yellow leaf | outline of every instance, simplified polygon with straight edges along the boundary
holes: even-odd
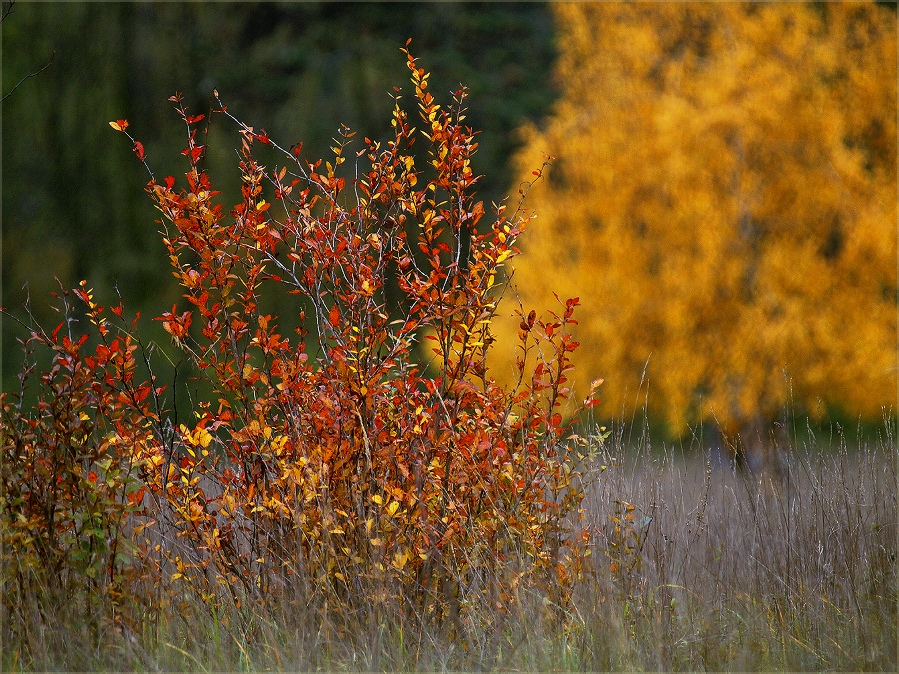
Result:
[[[204,448],[206,448],[210,445],[212,438],[211,433],[205,429],[197,429],[196,435],[197,435],[198,444]]]

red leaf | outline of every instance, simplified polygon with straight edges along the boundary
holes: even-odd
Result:
[[[135,492],[131,493],[127,496],[128,500],[131,505],[137,505],[142,501],[145,494],[145,489],[146,488],[142,487]]]
[[[143,161],[145,154],[144,147],[140,141],[135,141],[133,146],[133,150],[139,159]]]
[[[149,395],[152,390],[150,386],[145,385],[139,388],[135,391],[134,396],[135,402],[139,404],[143,402]]]
[[[181,153],[181,154],[188,157],[193,161],[196,161],[203,153],[205,146],[201,145],[196,145],[185,148]]]

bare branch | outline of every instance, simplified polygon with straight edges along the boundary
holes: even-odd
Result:
[[[4,21],[11,11],[15,3],[15,0],[10,0],[10,1],[5,11],[4,10],[1,17],[0,15],[0,24]]]
[[[5,101],[8,97],[12,95],[16,89],[28,79],[37,75],[41,73],[45,70],[51,66],[55,58],[55,50],[51,55],[51,57],[48,63],[38,71],[30,73],[23,78],[14,86],[12,90],[5,95],[3,97],[0,101],[1,102]]]

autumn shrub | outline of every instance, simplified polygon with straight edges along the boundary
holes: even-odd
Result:
[[[119,307],[111,308],[123,325],[116,331],[102,314],[103,308],[94,303],[91,290],[83,282],[81,288],[58,295],[64,319],[50,334],[33,324],[30,338],[23,343],[26,355],[19,393],[0,395],[0,504],[2,508],[2,547],[3,623],[10,631],[4,636],[27,641],[37,636],[28,632],[33,611],[40,609],[42,616],[64,621],[74,618],[98,637],[98,616],[115,611],[138,567],[134,562],[141,552],[130,538],[132,518],[143,511],[145,463],[142,449],[154,440],[152,425],[160,419],[150,408],[151,395],[160,393],[147,381],[136,380],[138,347]],[[35,376],[35,354],[42,349],[51,352],[51,366],[39,376],[37,403],[30,409],[24,405],[25,393]],[[79,334],[74,330],[79,312],[86,315],[92,326]],[[75,311],[78,303],[85,304],[85,312]],[[93,336],[93,348],[86,342]]]
[[[329,161],[306,161],[299,145],[288,150],[234,117],[215,92],[213,115],[238,128],[241,201],[226,213],[204,165],[205,148],[197,135],[212,119],[190,113],[177,94],[171,98],[187,129],[185,185],[152,177],[146,189],[162,215],[163,242],[187,303],[159,316],[176,353],[194,368],[190,420],[174,416],[169,390],[154,381],[150,355],[118,305],[114,328],[86,285],[73,292],[92,325],[88,334],[74,335],[69,318],[49,335],[35,328],[29,343],[53,350],[53,367],[41,379],[41,400],[33,410],[3,397],[3,581],[24,583],[29,569],[44,568],[49,585],[71,575],[89,586],[101,586],[127,624],[126,612],[115,602],[126,591],[131,603],[160,613],[204,611],[237,622],[248,635],[260,617],[286,611],[296,602],[350,631],[354,612],[376,603],[450,639],[461,639],[513,609],[523,592],[545,597],[548,616],[560,619],[585,555],[578,443],[564,420],[576,298],[563,302],[545,318],[520,310],[516,386],[497,386],[488,369],[492,322],[516,240],[529,217],[521,207],[494,206],[492,218],[474,197],[475,132],[464,125],[466,92],[460,89],[445,108],[428,92],[428,74],[406,52],[421,129],[415,130],[397,92],[389,142],[365,139],[358,150],[351,131],[343,126]],[[261,310],[266,297],[281,294],[296,297],[296,335],[280,334],[278,317]],[[143,146],[120,120],[110,125],[128,136],[139,159],[150,169]],[[264,151],[274,157],[271,170],[260,162]]]

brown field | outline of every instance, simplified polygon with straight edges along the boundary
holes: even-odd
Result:
[[[52,603],[38,591],[21,615],[29,616],[26,643],[5,643],[3,669],[195,671],[510,670],[527,671],[680,670],[704,671],[843,670],[895,671],[897,662],[897,508],[895,439],[890,428],[855,449],[841,436],[796,441],[786,482],[776,485],[722,466],[713,469],[696,448],[682,449],[612,438],[598,451],[587,477],[586,521],[600,532],[591,551],[592,571],[576,583],[570,603],[561,607],[522,591],[508,611],[469,611],[461,623],[443,631],[399,609],[402,587],[370,586],[371,600],[350,614],[338,613],[304,594],[302,578],[291,585],[293,594],[274,612],[247,605],[221,616],[190,598],[130,626],[104,626],[77,618],[64,598]],[[491,579],[483,578],[461,589],[460,603],[482,592]]]

